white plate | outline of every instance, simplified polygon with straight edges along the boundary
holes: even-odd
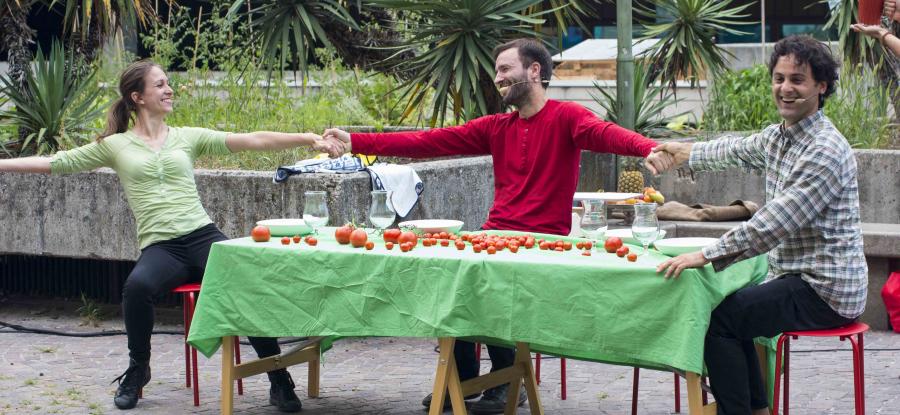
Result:
[[[402,229],[411,229],[420,233],[429,233],[442,232],[455,233],[459,232],[465,222],[455,220],[431,219],[429,220],[415,220],[402,222],[397,225]]]
[[[279,219],[271,219],[258,221],[257,225],[265,226],[269,228],[272,236],[284,236],[303,235],[311,233],[312,229],[303,219],[285,218]]]
[[[653,245],[662,253],[669,256],[675,256],[687,253],[699,251],[705,247],[713,244],[717,242],[717,238],[692,237],[688,238],[674,238],[657,240]]]
[[[574,201],[583,200],[601,200],[610,202],[615,201],[623,201],[630,198],[635,198],[642,195],[639,193],[628,193],[606,192],[599,193],[595,192],[576,192],[573,199]]]
[[[604,235],[604,238],[615,237],[619,237],[625,244],[641,245],[641,242],[637,241],[632,235],[632,230],[628,228],[622,228],[620,229],[607,230]],[[666,230],[660,230],[658,235],[657,240],[663,239],[666,234]]]

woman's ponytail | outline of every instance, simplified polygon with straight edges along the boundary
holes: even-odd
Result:
[[[127,103],[124,98],[120,97],[114,101],[108,112],[106,129],[98,136],[97,140],[98,142],[111,135],[127,131],[131,118],[131,111]]]

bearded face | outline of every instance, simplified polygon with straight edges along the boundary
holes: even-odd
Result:
[[[524,76],[520,77],[512,77],[506,80],[500,85],[501,89],[502,101],[504,105],[519,106],[527,101],[530,91],[530,84]]]

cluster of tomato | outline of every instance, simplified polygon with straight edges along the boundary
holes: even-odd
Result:
[[[271,231],[267,226],[257,225],[251,231],[251,238],[256,242],[266,242],[270,240],[271,236]],[[310,235],[303,239],[298,235],[294,235],[293,238],[287,237],[286,236],[281,238],[281,243],[284,245],[289,245],[293,241],[296,245],[304,241],[311,246],[316,246],[318,242],[314,236]]]
[[[289,245],[293,239],[293,243],[298,244],[302,243],[300,241],[305,241],[308,245],[312,246],[316,246],[318,241],[314,236],[310,235],[306,236],[307,237],[301,239],[301,235],[294,235],[293,238],[285,237],[280,238],[283,245]]]
[[[626,257],[628,261],[632,262],[636,262],[637,258],[637,253],[629,253],[629,248],[625,246],[620,238],[616,237],[608,237],[604,243],[604,249],[609,253],[615,253],[619,257]]]

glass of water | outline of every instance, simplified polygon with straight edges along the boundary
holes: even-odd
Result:
[[[382,232],[394,222],[395,218],[395,212],[391,200],[392,192],[383,190],[375,190],[371,192],[371,202],[369,210],[369,219],[372,225]]]
[[[659,234],[659,224],[656,213],[657,203],[638,203],[634,205],[635,216],[632,225],[632,236],[643,245],[644,249],[642,255],[646,254],[648,249],[649,244],[657,239]]]
[[[586,233],[587,237],[593,241],[593,245],[599,249],[599,243],[603,238],[608,227],[605,202],[601,200],[582,200],[581,203],[583,207],[584,211],[581,218],[580,225],[581,229]]]
[[[314,233],[318,233],[318,229],[327,224],[329,217],[326,198],[326,192],[322,191],[306,191],[304,194],[304,207],[303,216],[304,222],[312,227]]]

